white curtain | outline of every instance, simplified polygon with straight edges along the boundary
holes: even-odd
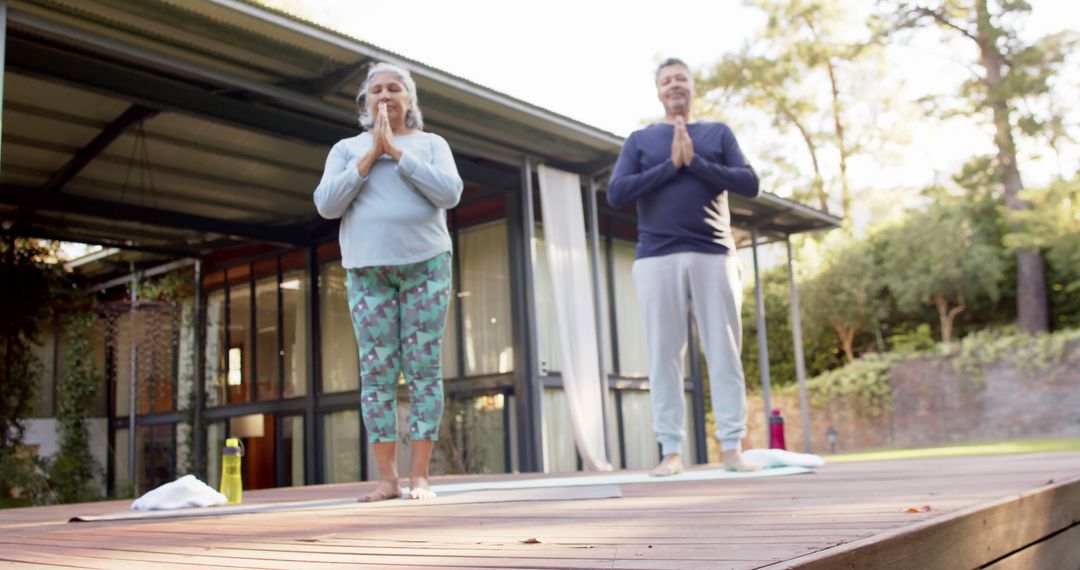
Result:
[[[324,392],[339,392],[359,389],[358,351],[347,298],[346,273],[338,262],[330,262],[320,265],[319,290],[319,311],[322,388]]]
[[[561,356],[561,371],[576,443],[584,465],[589,470],[607,471],[612,469],[605,452],[601,383],[592,278],[588,262],[579,176],[541,165],[537,168],[547,256],[550,272]]]
[[[285,344],[285,379],[284,394],[286,398],[305,395],[307,390],[307,318],[309,309],[308,302],[310,283],[305,271],[284,274],[281,284],[284,340]],[[342,312],[347,311],[345,307],[340,306],[336,308]]]
[[[461,270],[461,291],[457,294],[460,301],[458,310],[462,311],[464,338],[457,340],[463,343],[466,376],[512,372],[513,368],[513,351],[508,246],[505,220],[462,230],[458,235]]]

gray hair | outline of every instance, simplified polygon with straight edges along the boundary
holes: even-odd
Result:
[[[366,101],[368,89],[372,79],[377,73],[390,73],[396,76],[406,89],[410,103],[410,107],[405,116],[405,126],[411,129],[423,129],[423,118],[418,102],[416,86],[409,71],[399,66],[384,62],[379,62],[369,68],[365,80],[359,90],[356,100],[359,110],[359,123],[362,128],[369,131],[373,126],[374,118],[370,113]]]
[[[676,65],[682,66],[688,70],[690,69],[686,62],[678,58],[670,57],[659,64],[654,73],[654,83],[658,82],[660,73],[664,68]],[[691,73],[689,77],[691,85],[693,85],[693,76]]]

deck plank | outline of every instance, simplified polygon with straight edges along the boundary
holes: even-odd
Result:
[[[1074,508],[1080,513],[1080,493],[1062,489],[1072,478],[1080,490],[1080,453],[1052,453],[1035,455],[904,460],[829,465],[815,474],[784,477],[622,485],[622,499],[388,506],[375,509],[348,506],[319,510],[270,512],[207,517],[67,524],[74,514],[103,514],[129,508],[126,501],[0,511],[0,561],[20,567],[133,568],[340,568],[345,564],[363,567],[417,568],[661,568],[665,569],[814,567],[815,561],[847,556],[860,568],[888,562],[873,556],[884,537],[909,544],[908,551],[935,545],[946,539],[969,543],[975,551],[990,541],[1027,540],[1063,521]],[[245,502],[307,501],[363,495],[373,483],[352,483],[245,492]],[[985,541],[971,528],[949,527],[963,513],[1020,502],[989,517],[994,531]],[[1051,503],[1062,505],[1059,518],[1045,525],[1021,515],[1028,507],[1044,513]],[[504,479],[511,476],[437,478],[435,484]],[[910,513],[904,509],[926,505],[930,511]]]

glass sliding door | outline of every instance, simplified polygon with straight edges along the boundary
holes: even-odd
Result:
[[[276,272],[272,277],[261,279],[255,283],[255,337],[254,354],[256,393],[257,400],[263,401],[279,399],[281,349],[279,347],[279,299]]]
[[[326,393],[359,390],[358,351],[348,306],[345,276],[345,271],[338,262],[329,262],[320,266],[319,281],[319,311],[322,382],[322,391]]]
[[[282,298],[283,350],[284,383],[283,396],[288,398],[306,395],[307,390],[308,368],[308,344],[307,333],[310,305],[308,301],[310,286],[306,271],[292,271],[284,274],[280,286]]]
[[[281,435],[279,460],[282,465],[283,480],[278,482],[278,486],[301,486],[305,484],[304,458],[304,417],[299,415],[292,415],[281,418]]]
[[[226,378],[227,403],[242,403],[250,401],[253,368],[252,357],[253,348],[251,343],[252,307],[251,285],[248,279],[250,268],[246,265],[228,269],[227,275],[230,285],[228,289],[227,334],[227,343],[225,348]]]
[[[360,444],[360,413],[354,409],[323,414],[323,466],[325,483],[353,482],[361,479]]]

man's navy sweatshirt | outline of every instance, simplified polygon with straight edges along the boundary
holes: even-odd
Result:
[[[690,164],[677,169],[672,160],[673,124],[657,123],[634,132],[626,139],[614,169],[608,188],[608,201],[614,208],[636,201],[638,222],[637,259],[681,252],[725,253],[736,249],[730,226],[727,191],[754,199],[760,193],[758,177],[746,160],[730,128],[721,123],[692,123],[687,126],[695,150]]]

